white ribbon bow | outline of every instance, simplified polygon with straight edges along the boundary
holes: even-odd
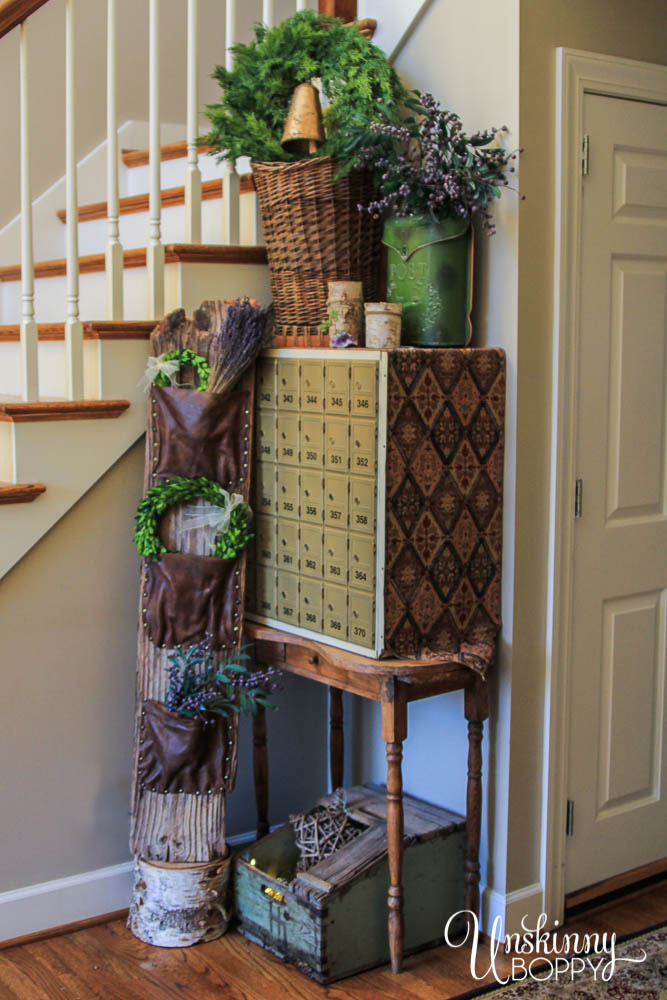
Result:
[[[173,384],[173,378],[179,370],[180,366],[179,362],[175,360],[165,360],[165,355],[163,354],[157,357],[152,356],[147,359],[147,363],[144,375],[138,384],[144,391],[147,391],[159,374],[163,374],[168,378],[170,385]]]
[[[225,534],[229,527],[231,515],[234,509],[244,502],[243,496],[237,493],[229,494],[225,489],[220,492],[225,504],[221,506],[206,503],[200,506],[188,506],[184,508],[185,520],[185,530],[205,529],[211,541]]]

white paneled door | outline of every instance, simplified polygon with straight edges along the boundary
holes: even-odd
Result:
[[[567,841],[565,891],[569,892],[667,856],[667,760],[665,730],[665,678],[667,581],[667,108],[659,105],[586,94],[583,119],[588,140],[588,174],[582,178],[581,289],[577,374],[576,476],[581,479],[580,512],[575,524],[572,667],[568,796],[572,803],[572,832]]]

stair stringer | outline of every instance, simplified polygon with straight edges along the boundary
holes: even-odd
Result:
[[[0,473],[11,482],[44,482],[47,487],[46,492],[31,504],[6,505],[0,516],[2,527],[2,544],[0,548],[0,578],[4,576],[89,489],[117,462],[145,431],[147,401],[145,393],[138,385],[149,351],[147,340],[115,342],[100,342],[88,346],[96,348],[97,359],[90,358],[91,375],[96,362],[100,398],[122,398],[130,401],[130,407],[116,419],[91,419],[0,423]],[[129,523],[127,530],[130,537],[133,527]]]

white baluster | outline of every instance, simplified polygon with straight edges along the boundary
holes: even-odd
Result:
[[[117,105],[116,36],[117,13],[116,0],[108,0],[107,9],[107,242],[105,258],[106,284],[106,304],[107,320],[123,320],[123,252],[119,237],[118,139],[117,128]]]
[[[187,162],[185,178],[185,209],[186,243],[201,243],[201,175],[198,164],[198,146],[197,148],[199,103],[198,86],[198,63],[197,59],[198,39],[198,0],[188,0],[187,17]]]
[[[38,330],[34,315],[34,275],[29,134],[29,90],[27,21],[20,25],[20,69],[20,187],[21,209],[21,271],[22,289],[21,294],[22,308],[20,336],[21,373],[21,392],[23,400],[32,402],[38,400]]]
[[[75,25],[74,0],[66,0],[65,11],[65,108],[66,182],[66,219],[67,315],[65,326],[65,340],[67,395],[69,399],[82,399],[84,394],[83,375],[83,329],[79,317],[78,210],[75,111]]]
[[[158,0],[149,0],[149,196],[149,242],[147,254],[148,315],[152,319],[160,319],[164,312],[164,248],[161,241],[160,132],[159,83],[159,35]]]
[[[262,20],[264,25],[269,28],[274,27],[275,19],[274,0],[263,0],[262,15]]]
[[[240,186],[239,177],[235,169],[235,165],[225,159],[223,169],[223,243],[227,245],[238,244],[240,240]],[[231,48],[236,40],[236,0],[226,0],[226,47],[225,64],[228,71],[232,71],[234,67],[234,58]]]
[[[296,0],[296,10],[298,11],[307,9],[308,3],[307,5],[307,0]]]

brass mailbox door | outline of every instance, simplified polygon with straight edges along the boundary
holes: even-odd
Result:
[[[323,521],[323,476],[321,472],[303,470],[300,475],[300,500],[299,498],[301,520],[321,525]]]
[[[277,461],[276,449],[277,437],[277,431],[276,414],[275,410],[265,410],[259,409],[257,413],[257,424],[258,456],[261,463],[272,462]]]
[[[347,588],[334,584],[326,583],[324,589],[324,634],[343,640],[347,640]]]
[[[299,553],[301,574],[321,579],[323,575],[322,555],[323,551],[323,529],[319,527],[300,525],[300,548]]]
[[[351,642],[370,647],[374,645],[374,598],[372,594],[358,592],[350,589],[349,594],[349,638]]]
[[[350,375],[349,364],[345,361],[327,361],[325,368],[326,410],[328,414],[333,415],[338,414],[347,415],[349,411],[349,381]]]
[[[322,625],[323,597],[323,587],[320,581],[303,579],[300,584],[299,626],[316,631],[321,631]]]
[[[275,518],[258,515],[255,523],[256,547],[255,551],[257,564],[262,565],[275,567],[277,563],[276,555],[277,549],[277,545],[276,522]]]
[[[278,466],[277,495],[277,507],[279,516],[297,520],[299,515],[299,473],[297,469],[284,466]]]
[[[320,360],[303,360],[301,364],[300,390],[301,408],[303,412],[322,412],[324,408],[324,363]]]
[[[350,480],[350,526],[352,530],[375,535],[375,481],[369,478],[363,479],[352,476]]]
[[[298,467],[299,463],[299,418],[297,414],[279,412],[277,422],[277,459],[279,463]]]
[[[349,424],[347,419],[343,417],[327,417],[325,424],[325,467],[330,470],[342,473],[347,473],[349,466]]]
[[[279,409],[299,411],[299,362],[295,359],[291,359],[280,357],[278,361],[277,382],[277,405]]]
[[[298,621],[299,607],[299,579],[296,574],[285,572],[279,572],[277,579],[277,617],[281,620],[296,625]]]
[[[346,476],[330,473],[325,475],[324,499],[325,509],[325,524],[343,529],[347,529],[348,513],[348,480]]]
[[[326,528],[324,539],[324,575],[327,580],[343,585],[347,585],[348,539],[347,533],[330,528]]]
[[[373,536],[354,533],[350,533],[349,540],[349,578],[350,586],[374,592],[375,588],[375,557],[376,553],[375,540]]]
[[[264,617],[276,617],[276,572],[274,567],[264,566],[257,566],[257,612]]]
[[[278,520],[277,560],[279,572],[286,570],[292,572],[298,572],[299,565],[298,552],[298,523],[284,520]]]
[[[324,462],[324,422],[323,417],[305,415],[301,417],[300,446],[301,462],[303,467],[322,469]]]
[[[257,367],[257,404],[260,409],[275,409],[277,404],[277,360],[272,358],[267,358],[263,357],[258,360]]]
[[[351,364],[351,411],[354,416],[375,416],[377,409],[377,379],[378,367],[375,362],[357,362]]]
[[[352,420],[350,430],[351,457],[350,468],[351,472],[356,475],[371,476],[375,479],[376,469],[376,458],[377,446],[376,442],[377,428],[375,421],[369,420]]]
[[[272,464],[268,464],[265,466],[261,465],[255,468],[255,513],[259,515],[263,514],[268,515],[272,515],[276,513],[277,490],[276,473],[276,466]]]

